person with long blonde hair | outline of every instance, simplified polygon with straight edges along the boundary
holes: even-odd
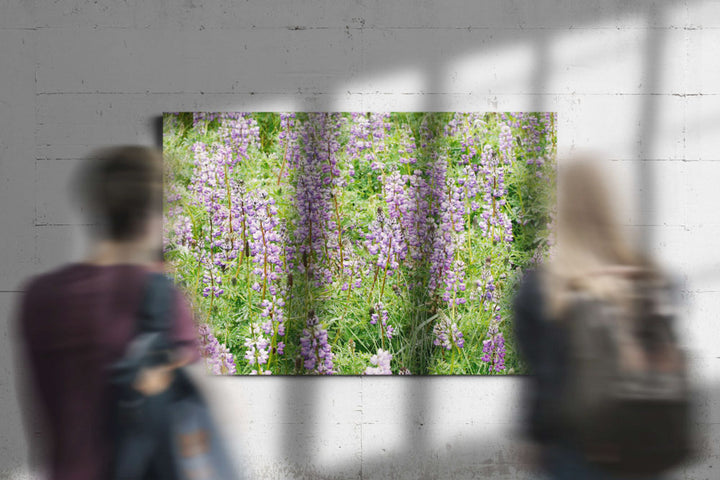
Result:
[[[551,231],[554,242],[548,259],[538,268],[526,274],[515,300],[515,324],[519,347],[532,372],[528,397],[527,433],[538,447],[541,468],[554,479],[608,479],[623,478],[605,472],[586,460],[568,427],[566,406],[563,402],[573,370],[571,354],[573,338],[566,323],[572,319],[569,313],[579,292],[587,299],[617,308],[618,312],[630,312],[635,298],[635,287],[639,280],[661,283],[666,281],[658,269],[627,236],[618,220],[613,203],[616,199],[597,160],[587,157],[576,157],[560,164],[558,171],[558,189],[555,204],[555,216]],[[620,342],[633,342],[633,332],[628,322],[619,321],[616,332]],[[622,362],[637,364],[642,361],[633,348],[619,350],[630,352]]]
[[[553,231],[556,241],[551,256],[544,269],[546,292],[550,301],[548,306],[552,316],[557,316],[566,306],[567,292],[580,289],[596,299],[622,303],[630,290],[628,284],[634,276],[653,273],[657,269],[643,253],[628,238],[627,233],[622,230],[616,211],[617,194],[610,189],[608,179],[598,160],[592,157],[574,157],[561,167],[558,173],[558,195],[556,203],[557,215]]]

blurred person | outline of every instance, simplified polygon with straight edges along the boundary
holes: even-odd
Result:
[[[75,186],[81,200],[100,230],[85,259],[31,279],[26,285],[20,305],[18,331],[29,374],[29,387],[40,417],[43,445],[30,445],[39,448],[51,480],[93,480],[110,478],[113,459],[113,441],[109,418],[113,403],[110,368],[123,357],[138,329],[138,314],[151,273],[161,271],[162,227],[162,154],[154,149],[136,146],[125,146],[99,151],[88,160]],[[198,358],[195,328],[191,311],[179,291],[173,289],[170,295],[173,313],[168,335],[172,343],[172,360],[165,364],[142,369],[134,381],[134,388],[144,396],[160,396],[174,380],[174,369]],[[170,478],[157,463],[154,473],[149,472],[145,478]],[[30,441],[37,441],[37,435],[31,434]]]
[[[555,241],[549,260],[537,269],[526,274],[515,300],[515,324],[519,347],[532,372],[527,399],[527,433],[536,445],[541,469],[552,479],[576,479],[660,478],[663,472],[684,460],[689,452],[688,392],[684,357],[673,334],[673,319],[676,290],[666,275],[624,237],[612,207],[613,198],[595,159],[575,158],[559,166],[555,223],[552,227]]]

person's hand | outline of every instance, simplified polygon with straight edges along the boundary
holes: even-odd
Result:
[[[169,387],[173,379],[175,366],[157,366],[159,367],[145,368],[141,369],[133,385],[133,388],[146,396],[152,396],[163,392]]]

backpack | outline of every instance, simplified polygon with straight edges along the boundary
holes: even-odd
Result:
[[[171,360],[172,345],[168,337],[172,316],[171,306],[174,289],[171,281],[164,274],[149,274],[148,283],[138,316],[137,334],[128,347],[125,354],[111,369],[111,388],[113,392],[111,410],[111,428],[113,440],[113,463],[111,468],[113,480],[139,480],[150,479],[185,480],[200,478],[208,480],[223,480],[240,478],[235,472],[209,411],[208,405],[184,369],[176,368],[171,385],[162,393],[146,397],[132,387],[141,368],[168,364]]]
[[[690,398],[686,360],[673,332],[674,309],[672,304],[673,292],[668,283],[655,278],[636,278],[629,282],[635,286],[629,309],[595,299],[580,291],[573,292],[565,321],[568,331],[570,348],[567,386],[560,404],[565,426],[576,446],[588,461],[606,471],[618,474],[655,474],[676,466],[685,460],[691,452]]]

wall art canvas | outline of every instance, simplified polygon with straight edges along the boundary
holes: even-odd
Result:
[[[168,268],[188,297],[198,322],[198,337],[204,361],[211,373],[246,375],[507,375],[527,372],[513,341],[512,298],[522,274],[546,255],[551,242],[546,229],[550,217],[547,199],[555,189],[556,118],[554,113],[263,112],[217,113],[182,112],[164,114],[163,143],[166,165],[164,254]]]

